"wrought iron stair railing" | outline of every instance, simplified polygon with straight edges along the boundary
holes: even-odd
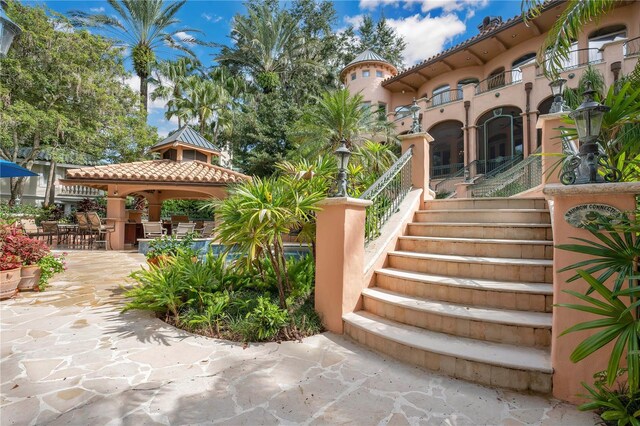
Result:
[[[508,197],[535,187],[542,183],[542,158],[539,154],[542,150],[538,148],[533,155],[531,155],[524,160],[513,166],[478,183],[471,188],[471,193],[473,197]]]
[[[393,213],[397,212],[401,203],[412,188],[411,177],[412,172],[411,165],[411,160],[413,153],[413,146],[411,146],[391,167],[358,198],[372,201],[372,204],[366,208],[365,230],[365,245],[380,236],[382,227],[386,223]]]

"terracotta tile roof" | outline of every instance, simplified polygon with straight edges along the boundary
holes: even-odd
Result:
[[[382,87],[400,79],[405,76],[410,74],[416,70],[441,60],[455,52],[472,45],[480,40],[490,37],[503,30],[524,21],[523,20],[523,15],[521,14],[496,24],[486,31],[483,31],[468,39],[427,59],[399,72],[399,73],[382,81]],[[547,0],[541,5],[541,9],[545,11],[559,4],[563,4],[563,0]]]
[[[178,162],[170,160],[152,160],[145,161],[97,166],[66,170],[66,177],[70,180],[117,181],[138,182],[157,182],[213,184],[225,184],[239,182],[250,179],[247,175],[224,168],[198,161]]]

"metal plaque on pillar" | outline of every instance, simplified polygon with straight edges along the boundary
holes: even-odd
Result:
[[[622,212],[616,207],[605,204],[590,203],[588,204],[583,204],[577,205],[569,209],[565,214],[565,220],[571,225],[577,228],[585,228],[596,223],[598,219],[602,217],[615,218],[621,216]]]

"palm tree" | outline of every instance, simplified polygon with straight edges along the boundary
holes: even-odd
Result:
[[[585,24],[596,21],[614,8],[622,0],[568,0],[566,8],[555,22],[539,50],[538,58],[544,57],[549,59],[542,63],[544,73],[550,80],[555,80],[561,71],[572,47],[573,41],[577,40]],[[533,19],[541,14],[547,1],[543,0],[522,0],[522,8],[525,19]],[[638,62],[632,74],[635,81],[640,81],[640,62]]]
[[[200,65],[199,62],[187,57],[183,57],[175,61],[163,61],[158,64],[154,77],[150,78],[149,82],[157,86],[155,90],[151,93],[151,100],[162,99],[167,101],[165,116],[168,120],[175,116],[178,120],[178,127],[182,127],[183,116],[180,112],[179,103],[183,97],[184,87],[188,77],[194,73]]]
[[[341,140],[346,140],[347,147],[351,149],[354,145],[363,143],[376,135],[384,135],[388,134],[391,124],[385,120],[381,120],[377,112],[366,106],[361,94],[351,95],[346,88],[324,93],[322,97],[316,99],[316,103],[309,106],[298,121],[293,126],[292,135],[300,145],[299,153],[307,157],[309,153],[314,157],[321,153],[337,148]]]
[[[279,86],[291,70],[294,63],[300,61],[307,56],[302,53],[309,50],[310,41],[305,39],[301,36],[296,23],[289,14],[278,9],[274,10],[267,3],[256,6],[249,6],[248,16],[235,16],[231,36],[233,42],[231,46],[221,46],[221,52],[216,58],[221,64],[243,68],[249,72],[255,82],[265,93],[269,93]]]
[[[175,16],[187,0],[168,2],[161,0],[106,0],[116,12],[116,16],[101,14],[91,14],[81,11],[74,11],[70,12],[74,24],[103,29],[111,34],[130,50],[135,72],[140,79],[140,93],[142,104],[142,108],[146,113],[148,105],[148,79],[156,62],[157,55],[163,47],[181,51],[192,57],[196,57],[187,45],[197,43],[196,39],[192,37],[176,39],[180,34],[200,31],[193,29],[173,26],[181,22]]]

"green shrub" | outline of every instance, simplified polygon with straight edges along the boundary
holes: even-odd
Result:
[[[146,254],[147,260],[161,255],[170,256],[176,256],[180,250],[193,256],[197,253],[192,249],[192,245],[194,238],[194,233],[190,233],[180,239],[173,236],[166,235],[162,237],[154,239],[149,242],[149,249]]]
[[[289,322],[289,316],[287,311],[280,308],[269,299],[261,296],[256,300],[257,305],[252,311],[248,313],[246,317],[248,325],[247,329],[248,335],[244,336],[247,340],[258,340],[260,341],[269,340],[276,336]]]

